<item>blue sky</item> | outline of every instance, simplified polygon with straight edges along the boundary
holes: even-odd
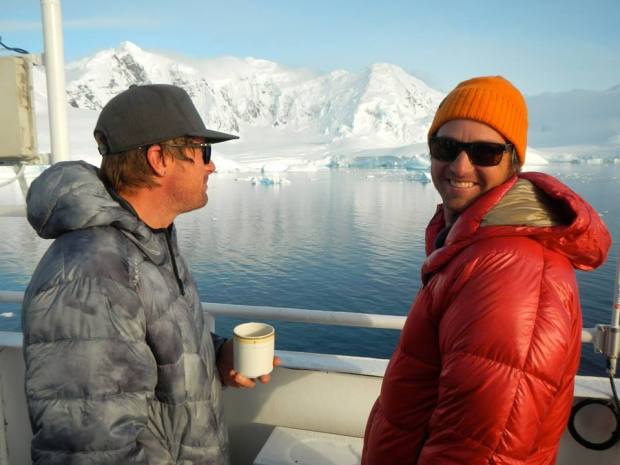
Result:
[[[263,58],[293,67],[304,67],[320,72],[342,69],[358,71],[375,62],[395,63],[440,90],[449,90],[460,81],[476,75],[503,74],[529,95],[577,89],[604,90],[620,84],[620,0],[458,1],[351,1],[347,0],[281,1],[141,0],[63,0],[62,7],[66,61],[72,61],[129,40],[146,49],[178,53],[195,58],[208,58],[226,55]],[[38,0],[1,0],[0,35],[5,44],[40,53],[43,49],[40,4]]]

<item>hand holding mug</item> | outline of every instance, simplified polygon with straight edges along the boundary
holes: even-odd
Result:
[[[281,364],[279,357],[274,356],[275,342],[275,330],[272,326],[262,323],[245,323],[234,327],[234,337],[226,342],[220,352],[217,363],[222,383],[227,386],[250,388],[256,387],[256,377],[264,384],[270,381],[270,374],[274,367]]]

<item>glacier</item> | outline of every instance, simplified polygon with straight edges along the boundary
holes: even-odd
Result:
[[[214,59],[191,59],[147,51],[130,42],[122,42],[117,48],[100,51],[94,55],[68,64],[66,68],[70,147],[70,158],[84,160],[98,166],[100,159],[92,134],[99,111],[110,98],[134,84],[167,83],[178,85],[187,90],[209,128],[239,134],[240,140],[215,145],[214,160],[218,173],[252,173],[243,179],[263,185],[281,185],[285,179],[281,173],[330,169],[396,169],[422,173],[408,176],[410,180],[428,181],[429,157],[425,137],[436,109],[444,95],[394,64],[377,63],[358,73],[341,70],[318,74],[306,69],[292,69],[271,61],[254,58],[223,57]],[[620,128],[616,133],[612,126],[610,139],[603,144],[527,148],[526,169],[553,162],[588,163],[618,163],[620,159]],[[33,76],[39,153],[51,151],[44,68],[35,65]],[[6,198],[22,198],[17,183],[0,187],[0,205],[6,204]],[[15,176],[14,169],[0,166],[0,186]],[[39,174],[44,166],[27,166],[25,172],[27,183]],[[535,116],[534,132],[550,126]],[[620,88],[610,90],[605,97],[620,95]]]

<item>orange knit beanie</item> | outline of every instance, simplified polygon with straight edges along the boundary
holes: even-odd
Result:
[[[462,82],[444,98],[440,104],[428,133],[429,138],[433,136],[443,124],[451,120],[460,119],[469,119],[484,123],[496,130],[514,145],[519,159],[520,165],[524,165],[527,140],[528,119],[526,103],[521,93],[507,80],[500,76],[476,77],[475,78]]]

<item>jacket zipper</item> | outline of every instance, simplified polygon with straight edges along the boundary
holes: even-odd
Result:
[[[185,296],[185,291],[183,283],[179,275],[177,264],[175,259],[171,241],[171,234],[169,229],[166,229],[165,234],[167,244],[170,255],[174,273],[180,290],[181,295]]]

